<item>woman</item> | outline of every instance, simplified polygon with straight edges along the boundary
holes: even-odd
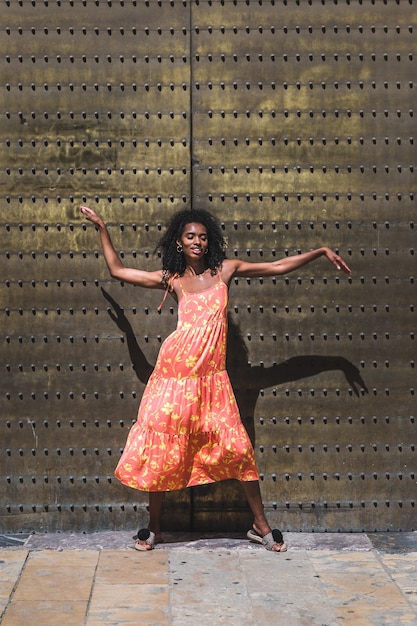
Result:
[[[205,210],[184,210],[174,214],[157,248],[162,252],[162,269],[150,272],[124,266],[114,248],[105,224],[95,212],[87,207],[80,207],[81,211],[99,230],[105,261],[112,277],[138,286],[165,290],[164,299],[169,292],[178,303],[178,327],[162,344],[155,368],[146,386],[138,412],[138,419],[131,429],[121,458],[115,471],[116,478],[130,487],[149,492],[149,526],[137,533],[135,549],[150,550],[161,539],[160,518],[164,492],[234,478],[241,482],[254,518],[253,526],[247,535],[250,540],[264,545],[268,550],[283,552],[287,549],[280,531],[271,529],[265,516],[259,485],[259,475],[255,464],[253,447],[243,426],[225,367],[227,322],[228,287],[234,277],[256,278],[286,274],[324,256],[338,269],[350,273],[348,266],[336,253],[325,247],[272,262],[254,263],[225,259],[225,242],[217,219]]]

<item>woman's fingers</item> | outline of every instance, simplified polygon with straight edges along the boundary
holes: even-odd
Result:
[[[338,259],[337,257],[334,263],[335,263],[337,269],[339,270],[343,270],[345,273],[349,274],[352,272],[351,271],[347,264],[339,257]]]
[[[350,268],[348,266],[339,255],[331,251],[329,252],[331,253],[327,254],[329,261],[333,263],[338,270],[343,270],[345,273],[350,274],[351,272]]]
[[[89,208],[85,206],[80,206],[80,210],[86,217],[90,217],[96,214],[94,212]]]
[[[80,206],[80,211],[87,219],[96,224],[100,223],[100,218],[95,212],[95,211],[85,206]]]

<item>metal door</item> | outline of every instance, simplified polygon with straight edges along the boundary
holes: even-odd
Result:
[[[95,231],[77,214],[80,202],[96,207],[109,223],[113,240],[127,263],[152,269],[159,261],[151,255],[164,223],[172,211],[195,204],[215,212],[222,221],[231,257],[266,260],[324,245],[337,249],[353,268],[352,277],[341,276],[322,260],[288,276],[262,280],[236,280],[231,290],[228,366],[245,423],[254,441],[266,509],[271,522],[288,530],[408,530],[414,528],[415,496],[415,146],[415,6],[413,2],[296,0],[98,1],[3,2],[0,40],[2,64],[1,130],[2,364],[2,474],[1,524],[4,531],[127,528],[146,521],[146,495],[121,487],[112,474],[162,339],[175,325],[175,308],[169,304],[157,314],[158,296],[109,280]],[[198,530],[240,530],[251,521],[240,488],[231,482],[170,494],[165,507],[165,526]]]

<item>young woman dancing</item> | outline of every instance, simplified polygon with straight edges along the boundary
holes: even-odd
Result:
[[[165,492],[233,478],[240,481],[253,515],[253,527],[247,533],[249,540],[263,544],[269,551],[284,552],[287,548],[280,530],[271,528],[265,516],[252,444],[242,423],[226,369],[226,348],[228,289],[233,277],[257,278],[287,274],[324,256],[339,270],[350,273],[350,269],[338,254],[326,247],[271,262],[251,263],[225,257],[225,243],[218,220],[204,209],[184,210],[174,214],[157,247],[162,256],[162,269],[147,271],[125,267],[114,248],[104,221],[90,208],[82,206],[80,211],[99,231],[105,260],[112,278],[146,288],[164,290],[163,302],[169,292],[178,304],[178,322],[176,330],[168,336],[162,344],[154,370],[146,386],[139,408],[137,421],[130,430],[123,453],[114,474],[123,484],[149,493],[149,528],[139,530],[134,547],[139,550],[149,550],[162,539],[160,526],[161,510]]]

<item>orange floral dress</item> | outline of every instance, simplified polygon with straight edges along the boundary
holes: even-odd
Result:
[[[178,322],[176,330],[167,337],[161,347],[155,368],[147,384],[139,408],[137,420],[130,430],[124,451],[114,474],[124,485],[145,491],[169,491],[233,478],[242,481],[259,480],[259,475],[255,464],[253,448],[241,420],[229,378],[225,368],[228,290],[219,274],[219,281],[206,290],[195,293],[186,292],[180,283],[182,294],[178,308]]]

